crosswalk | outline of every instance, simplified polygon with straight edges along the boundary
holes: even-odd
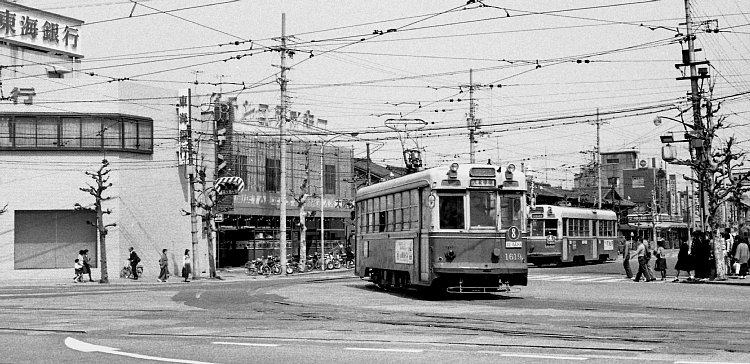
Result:
[[[632,280],[627,280],[625,276],[614,276],[610,275],[604,276],[580,275],[548,275],[543,274],[539,275],[528,275],[528,281],[540,281],[563,282],[571,282],[594,283],[614,283],[621,282],[625,283],[632,282]]]

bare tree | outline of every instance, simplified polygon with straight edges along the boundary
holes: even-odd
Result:
[[[310,149],[308,145],[305,155],[305,163],[303,167],[306,172],[306,176],[301,183],[299,189],[299,195],[295,194],[292,188],[291,192],[295,201],[296,201],[299,209],[300,244],[299,249],[299,267],[300,271],[304,271],[306,266],[306,259],[307,255],[306,246],[306,230],[307,232],[306,219],[307,213],[305,210],[306,203],[310,195],[309,181],[310,179],[310,155],[309,153]]]
[[[718,232],[722,222],[719,218],[720,209],[727,203],[739,203],[741,196],[750,189],[746,182],[750,181],[750,171],[738,171],[746,161],[747,153],[738,149],[734,135],[723,141],[719,136],[719,132],[727,128],[726,116],[720,116],[712,123],[712,117],[720,108],[713,109],[710,99],[707,103],[706,125],[701,128],[683,123],[689,130],[687,134],[691,140],[691,145],[706,154],[705,158],[700,158],[697,151],[690,147],[690,160],[676,160],[671,163],[689,166],[696,174],[698,178],[686,177],[684,178],[703,186],[705,194],[702,198],[706,199],[706,220],[707,236],[712,239],[717,280],[726,280],[726,267],[724,263],[725,247],[725,241]]]
[[[95,227],[96,226],[99,243],[101,275],[100,283],[109,283],[107,265],[106,240],[106,236],[110,227],[115,227],[116,223],[105,224],[103,220],[104,215],[112,212],[110,209],[102,210],[102,203],[111,199],[111,196],[104,197],[103,194],[113,184],[109,182],[108,174],[111,171],[108,169],[109,163],[106,159],[103,159],[99,168],[96,172],[87,171],[84,173],[94,180],[94,184],[87,184],[87,187],[78,188],[82,191],[89,193],[95,200],[93,209],[89,207],[84,207],[78,203],[74,205],[77,210],[93,210],[96,214],[96,222],[86,222]]]

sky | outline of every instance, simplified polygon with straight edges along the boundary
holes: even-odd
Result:
[[[221,91],[243,103],[279,104],[278,71],[282,13],[286,14],[287,46],[293,54],[287,61],[291,110],[310,113],[329,122],[327,128],[336,133],[357,134],[356,141],[344,137],[332,142],[353,146],[357,157],[365,157],[365,142],[370,142],[375,163],[402,165],[402,148],[420,148],[426,166],[469,161],[468,117],[470,71],[474,86],[475,116],[481,120],[475,160],[522,164],[539,180],[572,188],[573,174],[592,160],[596,144],[596,116],[599,111],[601,148],[603,152],[637,148],[642,158],[659,158],[662,145],[658,137],[671,131],[682,135],[682,124],[666,119],[658,126],[652,122],[657,115],[676,118],[688,107],[689,81],[677,81],[684,69],[677,67],[684,44],[685,5],[683,0],[546,0],[530,2],[517,0],[457,1],[359,1],[355,2],[226,0],[175,1],[171,0],[39,0],[20,3],[85,21],[79,33],[83,58],[81,70],[169,89],[194,88],[194,95]],[[748,124],[750,75],[746,70],[750,56],[750,3],[744,0],[690,0],[699,60],[709,60],[714,98],[722,100],[720,113],[730,126],[721,137],[735,136],[744,150],[750,145]],[[406,132],[389,125],[388,119],[411,119]],[[687,169],[669,166],[670,173],[688,173]],[[686,156],[685,142],[677,145],[679,156]]]

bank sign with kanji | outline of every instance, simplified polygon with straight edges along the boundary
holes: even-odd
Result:
[[[11,43],[28,45],[33,48],[40,48],[64,53],[74,56],[82,57],[79,45],[79,29],[83,23],[82,21],[26,7],[21,5],[0,1],[0,39]]]

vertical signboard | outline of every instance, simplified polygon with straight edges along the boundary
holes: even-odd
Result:
[[[668,182],[669,209],[669,215],[678,215],[678,202],[676,180],[676,175],[672,174],[673,175],[669,175]]]
[[[178,165],[188,165],[189,152],[188,143],[190,137],[189,124],[189,109],[188,111],[189,103],[189,89],[180,89],[178,93],[178,106],[177,110],[178,114],[178,130],[179,136],[178,161]]]

